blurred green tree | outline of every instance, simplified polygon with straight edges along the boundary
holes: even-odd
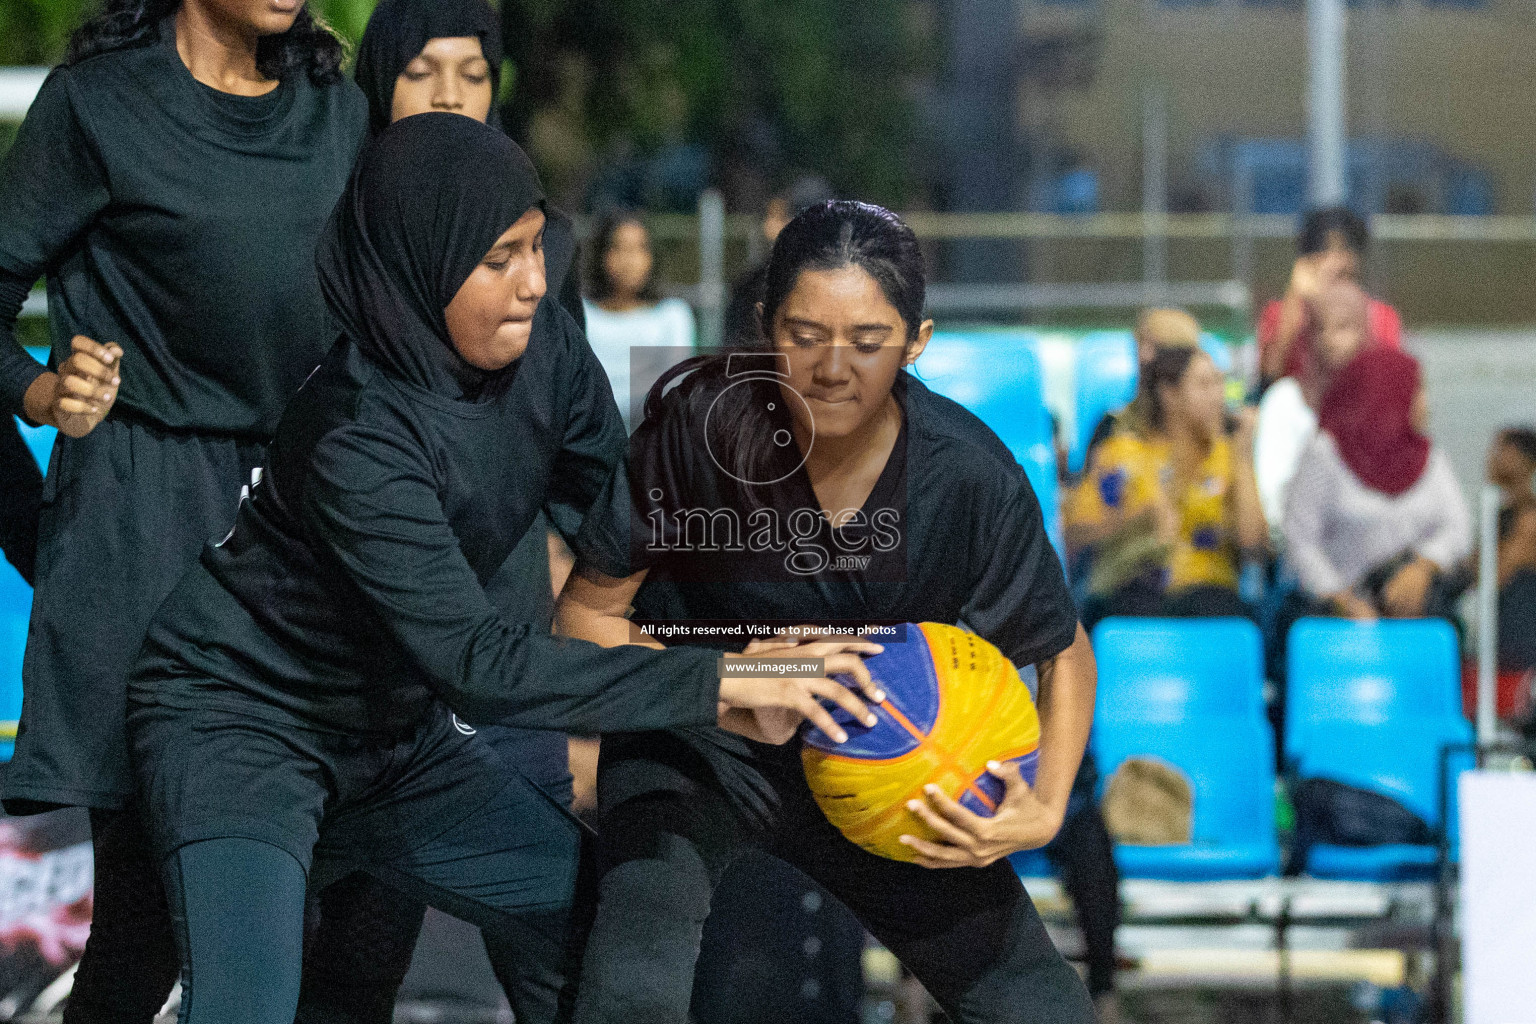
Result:
[[[517,85],[507,109],[509,128],[526,141],[548,171],[553,142],[584,141],[602,160],[690,141],[709,149],[717,177],[729,186],[733,175],[765,177],[770,188],[794,173],[819,172],[841,190],[896,205],[912,200],[916,114],[911,84],[933,70],[921,18],[928,5],[905,0],[503,0],[508,55],[517,69]]]
[[[728,193],[772,188],[794,173],[822,173],[841,190],[896,205],[912,199],[915,119],[910,83],[931,68],[914,0],[502,0],[508,60],[505,97],[508,128],[529,147],[558,188],[578,191],[597,166],[650,157],[670,147],[701,146]],[[0,65],[49,65],[61,58],[71,30],[99,7],[99,0],[3,0],[0,4]],[[352,43],[358,39],[377,0],[309,0],[317,14]]]
[[[0,65],[51,65],[61,58],[70,33],[94,6],[91,0],[5,0],[0,5]]]

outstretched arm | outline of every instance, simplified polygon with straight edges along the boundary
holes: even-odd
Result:
[[[852,677],[871,700],[883,699],[862,661],[863,655],[880,652],[880,645],[856,641],[836,640],[798,645],[755,645],[742,655],[723,654],[726,660],[789,654],[796,658],[823,658],[826,666],[824,676],[791,678],[728,676],[720,681],[719,724],[726,729],[765,742],[780,743],[792,738],[802,720],[809,719],[835,738],[845,735],[818,700],[830,700],[873,725],[873,716],[855,694],[832,677],[840,673]],[[647,572],[642,571],[620,580],[579,564],[557,603],[556,619],[559,632],[608,647],[627,645],[663,649],[663,645],[633,625],[628,618],[630,606]]]

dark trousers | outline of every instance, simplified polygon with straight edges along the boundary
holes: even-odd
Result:
[[[295,1024],[391,1024],[397,995],[409,969],[427,909],[427,902],[401,891],[365,872],[355,872],[312,897],[314,925],[308,932],[304,950],[303,978]],[[563,807],[570,807],[572,790],[565,734],[490,725],[478,731],[508,767],[524,775]],[[499,932],[482,934],[493,969],[510,1001],[523,982],[516,976],[517,950],[502,948]]]
[[[5,415],[0,427],[0,546],[6,558],[28,584],[34,581],[39,518],[44,479],[29,449],[20,434],[13,417]]]
[[[64,1013],[64,1024],[148,1024],[166,1001],[181,969],[156,858],[152,853],[139,811],[133,807],[123,810],[90,810],[95,874],[91,930]]]
[[[1155,617],[1231,617],[1254,618],[1254,610],[1244,602],[1236,591],[1225,587],[1200,585],[1169,593],[1143,578],[1130,582],[1110,595],[1089,597],[1083,608],[1083,625],[1089,632],[1102,619],[1114,616]]]
[[[1115,935],[1121,912],[1118,892],[1119,876],[1113,857],[1113,844],[1097,805],[1090,800],[1067,817],[1059,833],[1044,851],[1059,875],[1063,887],[1072,901],[1085,944],[1088,990],[1095,998],[1114,989]]]
[[[511,959],[499,967],[519,984],[508,993],[519,1024],[546,1024],[569,1014],[570,996],[565,984],[575,947],[571,931],[573,834],[567,829],[532,829],[529,825],[549,815],[527,785],[516,779],[487,804],[450,830],[405,854],[362,866],[391,888],[471,922],[495,936],[495,947]],[[181,1024],[289,1024],[294,1018],[300,995],[307,877],[303,864],[290,852],[260,840],[234,837],[191,842],[170,853],[163,870],[177,943],[185,963]],[[331,869],[350,874],[351,865]],[[317,862],[316,875],[328,869]]]
[[[771,829],[751,826],[723,792],[710,786],[642,794],[615,804],[603,812],[600,901],[582,965],[575,1018],[581,1024],[679,1024],[686,1020],[702,930],[714,890],[726,869],[746,848],[759,847],[799,869],[841,901],[925,986],[956,1024],[1091,1024],[1093,1007],[1080,979],[1054,948],[1027,894],[1005,859],[983,869],[934,870],[875,856],[850,843],[825,820],[800,781],[791,775],[775,780],[781,801]]]

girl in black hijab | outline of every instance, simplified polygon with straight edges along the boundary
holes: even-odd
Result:
[[[513,1009],[523,1024],[556,1019],[581,830],[566,811],[498,759],[458,717],[597,731],[715,723],[720,707],[791,709],[839,732],[816,698],[831,698],[861,717],[868,711],[835,680],[720,680],[713,651],[606,650],[506,621],[483,589],[543,504],[586,513],[606,480],[620,420],[599,366],[568,315],[543,298],[542,194],[528,158],[502,134],[461,116],[425,113],[389,128],[360,160],[316,258],[325,297],[342,336],[284,413],[260,477],[225,541],[210,546],[156,614],[130,680],[129,737],[134,766],[186,966],[181,1024],[289,1024],[298,1001],[305,889],[359,868],[498,935],[529,979]],[[873,645],[834,644],[804,652],[874,688],[858,655]]]
[[[458,114],[499,126],[496,106],[503,60],[499,17],[485,0],[385,0],[374,10],[357,52],[354,75],[368,102],[370,134],[376,135],[401,118],[435,110]],[[389,1024],[420,933],[427,906],[360,872],[331,885],[319,895],[315,929],[305,947],[304,978],[297,1024]],[[510,622],[526,622],[549,633],[553,617],[552,562],[561,580],[571,565],[565,541],[578,531],[581,519],[572,516],[554,524],[542,512],[486,586],[494,605]],[[473,725],[503,759],[566,807],[572,804],[573,788],[565,733],[477,722]],[[574,232],[568,217],[547,205],[544,250],[547,289],[580,324],[584,324]],[[499,979],[512,1000],[525,979],[502,974]],[[510,957],[491,951],[492,964],[510,963]]]

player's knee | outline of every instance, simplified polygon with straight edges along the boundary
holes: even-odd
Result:
[[[631,920],[641,916],[660,922],[669,921],[688,924],[701,928],[707,916],[713,887],[705,867],[700,860],[638,858],[620,863],[606,873],[602,881],[602,906],[622,907],[626,917]]]

